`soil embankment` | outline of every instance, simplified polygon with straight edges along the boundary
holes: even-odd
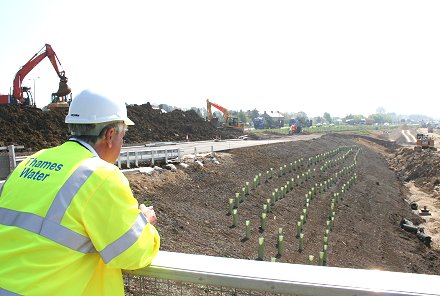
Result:
[[[428,247],[414,235],[401,229],[399,224],[402,218],[406,218],[418,225],[425,220],[412,211],[407,200],[409,195],[402,181],[389,166],[385,154],[401,153],[398,145],[374,138],[353,136],[328,135],[312,141],[301,141],[233,150],[226,153],[216,153],[220,165],[213,164],[208,157],[203,167],[193,163],[186,169],[180,169],[176,172],[165,171],[147,176],[142,174],[127,175],[140,202],[151,201],[156,208],[160,221],[158,227],[163,239],[162,249],[171,251],[250,259],[256,259],[258,250],[258,237],[264,237],[266,242],[266,260],[277,256],[276,237],[278,229],[282,228],[284,233],[285,253],[276,260],[291,263],[306,263],[307,255],[319,256],[329,211],[331,194],[339,192],[347,178],[342,178],[327,191],[319,195],[310,202],[311,210],[304,228],[304,251],[298,252],[299,241],[296,237],[296,224],[305,205],[304,195],[316,184],[331,177],[341,168],[352,163],[353,159],[336,166],[321,176],[313,177],[303,184],[296,187],[272,207],[272,212],[268,214],[267,229],[263,231],[259,228],[262,206],[271,195],[275,188],[279,188],[298,173],[309,169],[303,168],[280,177],[275,177],[254,190],[238,207],[239,223],[237,227],[232,227],[232,217],[228,214],[228,200],[256,175],[302,158],[306,159],[341,147],[350,146],[361,148],[356,161],[357,182],[336,205],[335,226],[329,237],[329,252],[328,265],[333,266],[433,274],[440,274],[440,255],[437,249]],[[245,220],[250,220],[252,238],[245,240]]]
[[[177,110],[167,113],[163,113],[157,109],[153,109],[149,103],[141,105],[129,105],[127,108],[129,118],[133,120],[135,125],[130,127],[125,139],[126,145],[159,141],[182,141],[191,140],[191,141],[221,138],[235,138],[239,136],[239,132],[231,130],[222,130],[214,128],[210,123],[204,120],[193,111],[185,111]],[[63,143],[68,137],[68,131],[67,126],[64,122],[66,111],[54,111],[44,112],[40,109],[36,108],[25,108],[18,106],[0,106],[0,146],[15,145],[20,145],[24,146],[26,151],[36,151],[43,148],[52,147]]]

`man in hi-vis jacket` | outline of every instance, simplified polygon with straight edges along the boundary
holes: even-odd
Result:
[[[127,127],[134,124],[128,117],[125,104],[104,96],[85,90],[72,100],[66,120],[72,137],[62,145],[37,152],[21,162],[11,174],[0,190],[0,295],[125,295],[121,269],[137,269],[149,265],[159,250],[160,239],[155,227],[156,217],[153,208],[138,204],[131,191],[128,181],[115,164],[120,152]]]

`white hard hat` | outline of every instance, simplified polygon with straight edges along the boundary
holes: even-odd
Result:
[[[93,92],[89,90],[84,90],[73,99],[70,105],[68,114],[65,119],[65,123],[78,124],[94,124],[118,121],[122,121],[127,125],[135,125],[127,116],[127,110],[124,103]]]

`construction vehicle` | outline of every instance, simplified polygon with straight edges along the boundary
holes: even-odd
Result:
[[[61,68],[61,64],[51,45],[45,43],[45,46],[30,59],[26,64],[22,66],[16,74],[13,83],[12,94],[6,95],[0,95],[0,104],[7,105],[16,105],[31,106],[35,107],[35,103],[30,92],[30,87],[21,86],[27,74],[35,68],[44,58],[48,57],[56,72],[60,79],[58,92],[52,93],[51,103],[47,107],[51,110],[62,108],[68,108],[70,99],[68,97],[69,93],[71,96],[71,90],[67,83],[68,80],[64,70],[60,71],[58,66],[59,64]]]
[[[215,103],[211,102],[208,99],[206,100],[207,104],[208,119],[211,123],[211,124],[217,128],[232,129],[237,130],[244,131],[244,123],[236,116],[231,115],[227,109]],[[220,111],[223,115],[223,123],[220,124],[217,117],[213,117],[212,108],[213,107],[214,107]]]
[[[434,139],[431,137],[425,134],[417,134],[416,137],[416,145],[414,148],[415,151],[421,151],[424,149],[429,149],[435,151],[437,151],[437,149],[438,148],[434,147]]]
[[[299,123],[296,119],[293,118],[289,120],[289,129],[288,134],[291,135],[300,133],[302,130],[302,129]]]

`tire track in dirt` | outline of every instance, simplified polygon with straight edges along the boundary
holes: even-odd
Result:
[[[401,132],[404,137],[405,137],[406,141],[406,142],[410,143],[414,143],[416,142],[416,138],[411,134],[410,130],[406,130],[402,129]]]

